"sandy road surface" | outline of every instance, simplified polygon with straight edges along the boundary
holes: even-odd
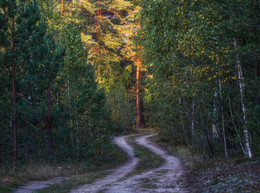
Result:
[[[145,192],[154,193],[158,192],[161,193],[187,192],[182,187],[181,183],[180,178],[183,173],[183,169],[180,161],[178,158],[169,155],[164,151],[148,140],[148,138],[154,135],[145,135],[147,136],[138,137],[136,140],[137,143],[151,150],[160,156],[165,160],[164,164],[160,167],[138,175],[133,176],[122,181],[117,182],[106,187],[104,192],[109,193],[147,193]]]

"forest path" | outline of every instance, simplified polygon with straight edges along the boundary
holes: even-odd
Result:
[[[176,192],[181,193],[187,192],[182,187],[180,178],[183,173],[183,168],[179,159],[173,156],[169,155],[155,144],[147,139],[155,135],[152,134],[151,135],[147,135],[139,137],[136,140],[137,143],[149,149],[157,154],[162,157],[166,161],[160,167],[140,174],[132,176],[121,181],[111,184],[105,188],[102,192],[107,193],[157,193],[155,192],[162,193],[172,193]]]
[[[137,164],[139,160],[139,159],[135,157],[134,151],[132,147],[133,146],[128,145],[126,141],[126,138],[130,136],[122,136],[120,137],[115,137],[114,140],[115,144],[117,144],[121,149],[127,153],[128,157],[128,162],[116,169],[110,174],[107,176],[103,178],[99,179],[95,181],[91,184],[87,184],[79,187],[76,189],[71,190],[71,193],[92,193],[97,192],[100,190],[104,189],[104,186],[108,185],[117,181],[125,176],[132,171]]]
[[[186,192],[181,186],[180,178],[183,173],[183,169],[181,163],[179,159],[173,156],[168,155],[165,151],[161,149],[152,142],[147,139],[155,135],[151,134],[152,135],[147,135],[136,138],[136,142],[141,145],[149,149],[157,154],[162,157],[165,161],[161,167],[136,175],[128,177],[122,178],[132,171],[137,163],[138,159],[134,158],[133,149],[129,147],[125,141],[125,136],[121,142],[120,147],[124,149],[133,160],[125,166],[119,168],[114,172],[108,176],[104,178],[98,180],[92,184],[89,184],[82,186],[75,190],[72,190],[71,193],[92,193],[96,192],[111,193],[146,193],[144,192],[152,193],[159,192],[163,193]]]
[[[182,193],[186,192],[182,187],[180,178],[183,173],[183,169],[181,163],[179,159],[173,156],[169,155],[155,144],[147,139],[155,135],[154,134],[141,136],[136,138],[136,142],[140,145],[146,147],[160,156],[165,160],[163,164],[159,167],[137,175],[125,177],[133,171],[139,160],[135,155],[133,147],[127,144],[126,139],[130,136],[125,136],[115,137],[114,141],[121,149],[127,153],[128,157],[128,161],[123,165],[119,167],[114,170],[108,175],[102,178],[95,180],[93,183],[80,186],[75,189],[71,190],[71,193],[93,193],[97,192],[110,193],[163,193],[172,193],[177,192]],[[61,177],[44,181],[36,181],[28,183],[27,185],[16,190],[15,193],[31,193],[35,191],[49,186],[52,184],[61,183],[65,178]]]

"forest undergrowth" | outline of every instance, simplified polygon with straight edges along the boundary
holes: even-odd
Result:
[[[228,158],[219,157],[209,158],[201,153],[196,153],[192,147],[179,146],[175,146],[170,143],[166,142],[162,142],[159,137],[153,137],[153,141],[165,149],[171,154],[175,155],[181,159],[186,171],[184,176],[182,178],[188,192],[201,192],[205,193],[210,192],[260,192],[260,163],[257,159],[250,160],[243,157],[234,157]]]

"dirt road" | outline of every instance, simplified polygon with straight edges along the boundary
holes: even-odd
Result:
[[[81,186],[76,189],[72,190],[71,193],[92,193],[97,192],[103,189],[104,189],[105,186],[115,182],[122,178],[132,171],[136,165],[138,163],[139,159],[135,157],[134,151],[132,147],[127,144],[125,140],[128,136],[121,136],[123,137],[118,137],[114,138],[114,142],[122,149],[127,153],[129,160],[129,161],[122,166],[118,168],[110,174],[107,176],[101,179],[96,180],[94,183]]]
[[[181,186],[179,179],[183,172],[180,160],[178,158],[169,155],[164,151],[148,140],[148,138],[154,135],[146,135],[148,136],[143,136],[136,139],[137,143],[151,150],[160,156],[165,160],[164,164],[160,167],[138,175],[133,176],[122,181],[117,182],[108,186],[103,192],[110,193],[140,193],[149,192],[153,193],[158,192],[163,193],[186,192]]]
[[[85,185],[76,190],[71,191],[71,193],[97,192],[112,193],[138,193],[151,192],[153,193],[158,192],[163,193],[186,192],[181,186],[179,179],[183,172],[180,160],[173,156],[167,155],[167,153],[148,140],[148,138],[154,135],[145,135],[147,136],[138,137],[136,140],[137,143],[151,150],[160,156],[165,160],[164,164],[160,167],[141,174],[122,179],[124,176],[132,171],[138,160],[137,158],[134,158],[133,150],[125,141],[125,137],[119,139],[119,143],[121,148],[125,150],[131,158],[133,160],[124,166],[119,168],[113,173],[105,178],[96,181],[96,183],[88,185]]]
[[[114,170],[110,174],[103,178],[95,180],[92,184],[86,184],[75,189],[71,190],[71,193],[93,193],[97,192],[110,193],[157,193],[172,193],[176,192],[180,193],[184,193],[185,191],[182,187],[181,182],[179,179],[183,173],[183,169],[181,163],[179,159],[173,156],[169,155],[164,151],[148,140],[148,138],[154,135],[146,135],[137,138],[136,141],[138,144],[143,146],[149,149],[157,154],[162,157],[165,161],[160,167],[140,174],[128,177],[125,177],[127,174],[133,171],[139,160],[135,155],[132,147],[126,143],[126,139],[128,136],[115,137],[114,142],[122,149],[127,153],[128,157],[128,162]],[[32,182],[25,186],[15,191],[15,193],[28,193],[35,192],[35,190],[43,188],[48,186],[51,184],[62,182],[62,178],[56,178],[51,180],[39,182]]]

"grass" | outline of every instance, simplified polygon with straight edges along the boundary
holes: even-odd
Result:
[[[19,166],[15,168],[11,165],[4,165],[0,166],[0,193],[6,193],[11,192],[18,187],[24,185],[27,181],[41,180],[45,180],[57,177],[69,177],[74,176],[69,180],[65,180],[63,184],[65,192],[71,187],[74,187],[78,185],[91,182],[95,179],[103,176],[107,174],[106,169],[111,169],[123,163],[127,159],[126,155],[122,150],[115,146],[114,152],[117,152],[114,156],[114,161],[99,166],[92,164],[87,164],[87,162],[73,163],[74,162],[69,163],[55,164],[50,165],[50,164],[43,162],[29,162],[25,164]],[[52,190],[46,192],[55,192],[62,188],[58,185],[51,186]]]
[[[170,154],[175,156],[181,159],[182,160],[182,164],[186,167],[185,168],[190,169],[197,168],[201,163],[202,165],[203,161],[202,156],[198,155],[199,154],[194,154],[190,148],[183,146],[177,146],[177,147],[170,144],[171,143],[162,142],[158,136],[155,136],[150,139],[164,149]]]
[[[138,145],[135,141],[135,140],[137,137],[142,135],[141,133],[140,135],[136,135],[128,138],[127,141],[132,147],[133,145],[135,155],[140,159],[140,160],[135,168],[133,172],[129,173],[127,176],[135,175],[158,167],[163,163],[163,158],[162,158],[150,150],[142,146]]]
[[[148,183],[146,184],[144,184],[140,187],[144,188],[149,189],[157,189],[158,188],[156,184]]]
[[[70,191],[72,189],[84,184],[91,183],[96,179],[100,178],[108,174],[109,172],[102,170],[104,171],[94,171],[86,173],[87,174],[79,175],[75,176],[70,179],[64,181],[58,184],[55,184],[43,189],[36,191],[36,193],[51,193],[49,192],[56,193],[66,193]]]

